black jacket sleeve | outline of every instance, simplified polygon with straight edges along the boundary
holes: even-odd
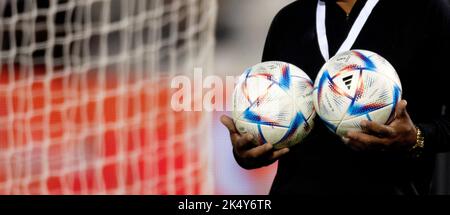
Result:
[[[436,153],[450,151],[450,121],[449,114],[450,102],[449,89],[450,83],[448,77],[450,73],[450,67],[447,65],[450,58],[450,6],[448,0],[433,0],[429,7],[432,15],[429,20],[429,25],[434,29],[430,29],[435,37],[434,41],[431,41],[434,50],[429,53],[434,55],[435,62],[432,63],[432,67],[434,71],[429,71],[436,74],[436,85],[430,95],[434,97],[440,105],[439,114],[430,114],[436,117],[431,117],[427,122],[418,123],[417,126],[423,131],[425,139],[425,150],[429,152]]]
[[[263,51],[262,62],[276,60],[276,56],[277,50],[279,47],[280,35],[278,34],[282,31],[280,31],[280,28],[282,28],[283,22],[282,18],[286,9],[283,9],[277,14],[273,20],[266,38],[264,49]]]

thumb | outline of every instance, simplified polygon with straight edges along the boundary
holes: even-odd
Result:
[[[396,112],[396,117],[398,118],[402,118],[407,117],[408,114],[407,113],[406,106],[407,108],[407,102],[406,100],[402,100],[397,104],[395,114]]]
[[[237,130],[232,119],[232,118],[229,117],[225,115],[222,115],[220,119],[221,123],[229,130],[230,134],[234,134],[237,133]]]

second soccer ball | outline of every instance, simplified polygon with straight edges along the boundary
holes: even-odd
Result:
[[[381,124],[387,124],[394,118],[396,104],[400,101],[402,92],[402,87],[398,76],[394,68],[386,59],[375,53],[364,50],[352,50],[337,55],[331,59],[323,66],[316,79],[314,87],[314,105],[317,113],[330,130],[341,136],[345,135],[350,130],[362,131],[360,124],[362,120],[374,121]]]

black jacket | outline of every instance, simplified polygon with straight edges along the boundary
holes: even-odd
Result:
[[[403,84],[403,98],[408,101],[408,111],[414,123],[423,130],[425,137],[425,154],[419,159],[414,159],[407,153],[355,152],[344,145],[338,137],[328,130],[318,118],[314,129],[305,141],[292,148],[291,152],[280,159],[277,174],[272,185],[271,194],[427,194],[429,191],[436,153],[450,150],[450,135],[449,106],[450,80],[447,75],[450,71],[450,8],[447,0],[439,0],[419,1],[414,4],[408,1],[380,0],[352,48],[369,50],[378,53],[389,61],[396,69]],[[301,68],[314,80],[324,61],[319,50],[315,26],[316,0],[305,0],[294,2],[280,11],[273,21],[267,38],[262,61],[278,60],[291,63]],[[365,0],[358,0],[349,17],[332,1],[327,2],[326,23],[331,56],[335,53],[346,37],[349,30],[364,4]]]

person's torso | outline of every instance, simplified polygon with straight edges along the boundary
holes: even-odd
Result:
[[[314,130],[305,141],[292,148],[291,152],[280,160],[277,174],[271,190],[271,194],[284,193],[320,194],[325,193],[398,193],[411,194],[417,192],[411,184],[416,181],[417,171],[426,171],[424,181],[428,180],[429,163],[422,169],[412,160],[407,157],[396,154],[360,152],[353,151],[342,143],[340,138],[327,129],[317,116]],[[432,88],[433,76],[431,71],[426,71],[431,60],[427,53],[432,51],[433,46],[425,20],[415,14],[419,12],[420,6],[410,6],[406,7],[394,1],[382,1],[375,8],[363,28],[352,49],[360,49],[369,50],[379,54],[385,58],[395,67],[403,84],[403,98],[408,101],[408,109],[414,121],[422,121],[427,113],[437,114],[440,106],[432,101],[432,97],[426,96],[426,89]],[[279,60],[291,63],[298,66],[308,74],[313,81],[316,77],[317,73],[325,62],[320,52],[316,32],[316,24],[315,20],[317,1],[306,1],[297,2],[290,6],[291,13],[284,17],[286,30],[278,42],[282,44],[277,48],[275,58],[267,60]],[[330,55],[333,55],[344,39],[343,32],[337,32],[339,27],[351,25],[359,13],[353,14],[350,21],[330,10],[327,14],[326,22],[330,46]],[[355,6],[356,10],[361,10],[362,5]],[[421,103],[430,103],[424,107]]]

